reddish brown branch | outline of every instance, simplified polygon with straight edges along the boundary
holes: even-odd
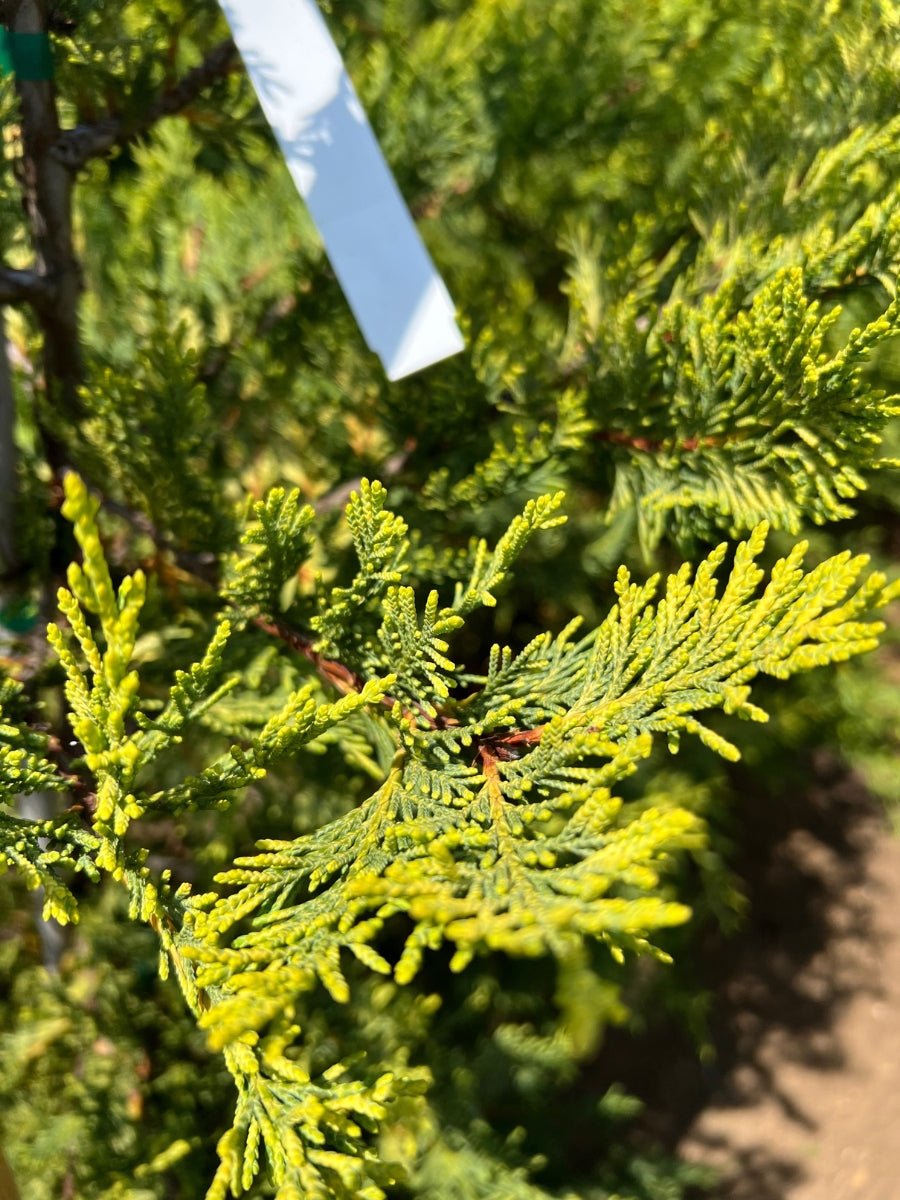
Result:
[[[358,693],[365,687],[365,680],[342,663],[325,657],[314,650],[312,637],[292,629],[280,622],[271,622],[262,617],[256,617],[253,622],[263,631],[280,638],[293,650],[307,659],[324,681],[334,687],[343,694]]]
[[[595,440],[608,442],[644,452],[657,453],[667,449],[675,449],[691,452],[703,447],[721,446],[730,440],[724,437],[706,436],[696,435],[674,443],[663,440],[650,439],[639,435],[633,435],[623,431],[599,431],[594,434]]]
[[[477,740],[478,751],[483,763],[501,761],[514,761],[523,756],[527,750],[540,743],[546,726],[542,725],[523,730],[504,730],[483,736]]]
[[[292,649],[311,663],[324,682],[334,687],[343,694],[360,693],[367,682],[357,673],[339,661],[327,658],[315,651],[313,639],[307,634],[294,630],[280,622],[272,622],[258,616],[253,622],[258,628],[281,639]],[[413,721],[423,720],[431,729],[442,728],[457,724],[454,719],[441,716],[433,717],[421,706],[414,703],[415,712],[404,706],[403,716]],[[384,708],[391,709],[398,702],[396,697],[385,694],[380,702]]]
[[[310,662],[324,681],[339,690],[343,694],[360,693],[366,682],[360,675],[336,660],[326,658],[314,650],[314,641],[309,635],[290,628],[282,623],[269,621],[262,617],[256,617],[253,623],[262,631],[280,638],[293,650]],[[476,755],[481,757],[483,764],[500,761],[512,761],[521,757],[531,748],[541,742],[545,726],[541,725],[527,729],[505,729],[475,738]],[[455,718],[442,715],[433,718],[420,705],[415,705],[417,715],[404,708],[404,716],[413,719],[422,718],[431,729],[449,728],[458,724]],[[397,701],[393,696],[384,695],[381,704],[390,710]]]

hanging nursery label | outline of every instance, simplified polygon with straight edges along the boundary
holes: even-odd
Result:
[[[290,170],[320,232],[330,260],[369,347],[379,355],[389,379],[396,380],[462,350],[463,341],[455,322],[453,303],[422,242],[379,147],[340,56],[314,0],[220,0],[266,116],[280,144]]]

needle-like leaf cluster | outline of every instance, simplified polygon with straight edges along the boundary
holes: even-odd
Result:
[[[804,571],[802,543],[766,575],[756,562],[766,538],[764,525],[738,547],[724,582],[716,578],[727,554],[723,544],[697,566],[639,584],[620,569],[610,614],[593,630],[541,634],[518,653],[495,644],[482,674],[464,670],[449,657],[450,642],[478,606],[491,605],[528,539],[561,521],[559,496],[532,501],[492,548],[481,541],[458,558],[460,572],[446,604],[416,574],[405,522],[388,508],[382,485],[364,482],[346,509],[359,567],[352,578],[273,612],[302,551],[314,552],[313,514],[280,491],[257,504],[226,594],[242,636],[220,621],[201,660],[179,674],[156,716],[145,712],[134,655],[145,588],[139,571],[113,586],[96,525],[97,503],[71,474],[64,508],[83,552],[59,598],[64,621],[49,636],[66,674],[71,728],[83,752],[68,768],[83,784],[82,802],[59,819],[39,822],[3,817],[4,861],[44,888],[45,910],[63,920],[78,919],[70,874],[109,872],[127,886],[133,916],[150,923],[211,1046],[223,1052],[240,1094],[233,1128],[220,1143],[221,1166],[209,1195],[239,1194],[253,1183],[263,1148],[281,1195],[377,1197],[400,1170],[379,1157],[374,1139],[394,1106],[422,1091],[427,1072],[336,1065],[317,1081],[308,1069],[302,999],[321,985],[339,1005],[352,999],[350,961],[404,985],[416,977],[427,954],[449,945],[456,973],[486,954],[555,959],[563,976],[584,971],[588,946],[602,944],[617,963],[634,954],[657,954],[653,937],[690,914],[662,883],[673,856],[703,847],[705,831],[695,815],[674,805],[631,811],[615,793],[663,737],[674,751],[682,735],[693,735],[726,758],[738,751],[703,715],[716,710],[762,722],[767,716],[749,697],[757,674],[781,678],[871,649],[882,626],[865,615],[895,594],[878,573],[863,578],[866,557],[842,554]],[[266,840],[217,876],[215,891],[196,895],[151,871],[130,832],[150,815],[228,806],[284,759],[294,759],[346,723],[351,764],[368,736],[368,767],[382,774],[367,799],[292,841]],[[251,636],[254,621],[281,634],[305,678],[259,726],[200,772],[160,789],[151,785],[158,757],[230,702],[241,678],[226,669],[230,638]],[[36,777],[63,785],[39,738],[10,723],[5,742]],[[307,634],[285,624],[305,610],[315,613]],[[8,778],[7,802],[20,781]]]

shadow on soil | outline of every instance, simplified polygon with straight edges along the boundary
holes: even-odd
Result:
[[[883,809],[869,797],[858,778],[824,754],[814,760],[812,785],[804,792],[786,787],[783,795],[741,805],[746,821],[734,833],[742,855],[736,865],[751,906],[745,927],[731,940],[712,932],[700,942],[696,973],[711,995],[709,1034],[715,1053],[706,1067],[699,1062],[695,1044],[672,1024],[649,1031],[638,1043],[623,1035],[611,1037],[603,1050],[603,1070],[648,1104],[636,1137],[674,1151],[696,1118],[704,1109],[741,1108],[752,1122],[754,1105],[778,1106],[783,1121],[815,1134],[815,1125],[796,1098],[789,1097],[779,1085],[777,1064],[786,1060],[823,1072],[839,1072],[846,1063],[833,1026],[847,1002],[862,993],[878,999],[879,940],[871,919],[877,891],[866,873],[870,853],[886,823]],[[751,1149],[729,1146],[726,1138],[702,1138],[691,1136],[703,1161],[732,1163],[727,1177],[712,1194],[715,1200],[781,1200],[805,1177],[804,1162],[785,1159],[767,1138]]]

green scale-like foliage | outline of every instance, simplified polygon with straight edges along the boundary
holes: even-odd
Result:
[[[5,677],[0,684],[0,787],[0,795],[11,796],[21,791],[38,790],[65,790],[67,783],[46,759],[47,738],[29,727],[27,708],[22,686],[11,679]]]
[[[805,574],[800,567],[803,546],[777,565],[761,598],[753,598],[763,573],[753,564],[765,537],[762,530],[738,550],[728,585],[718,597],[714,575],[726,549],[721,547],[691,576],[686,568],[671,578],[658,606],[651,605],[655,582],[636,586],[623,571],[617,583],[619,603],[599,630],[574,643],[569,629],[555,639],[544,634],[516,658],[495,647],[486,678],[463,677],[470,695],[448,703],[446,682],[426,691],[412,672],[404,691],[414,693],[415,710],[394,704],[398,750],[385,783],[364,806],[296,843],[272,845],[222,878],[240,889],[194,922],[197,936],[216,936],[258,909],[267,914],[258,933],[243,935],[200,973],[205,986],[227,985],[236,996],[204,1019],[210,1024],[230,1016],[237,1031],[274,1012],[317,974],[336,997],[347,998],[337,953],[344,946],[378,971],[392,968],[369,947],[386,917],[403,911],[414,924],[394,971],[403,980],[414,976],[424,948],[452,942],[459,969],[481,949],[565,957],[584,935],[641,948],[648,930],[685,918],[684,910],[652,898],[609,897],[615,882],[649,892],[658,883],[654,863],[669,847],[689,845],[697,830],[686,813],[652,811],[612,834],[620,806],[608,790],[649,753],[653,735],[664,734],[674,748],[682,732],[694,733],[727,757],[736,753],[728,741],[699,722],[696,713],[713,707],[759,720],[766,716],[748,700],[750,682],[759,672],[781,677],[873,647],[873,627],[856,619],[882,590],[878,575],[847,599],[863,564],[844,555]],[[425,631],[410,623],[403,652],[436,658],[425,642]],[[381,646],[381,669],[403,658]],[[394,603],[403,611],[405,593],[384,598],[386,613]],[[287,996],[279,1001],[279,975]],[[210,952],[192,950],[204,962]]]
[[[366,351],[244,75],[228,73],[173,120],[88,165],[75,182],[77,249],[87,284],[81,309],[86,378],[81,422],[49,422],[107,512],[73,478],[65,504],[83,559],[61,592],[54,658],[0,690],[0,864],[40,891],[44,915],[105,928],[103,902],[120,894],[238,1093],[234,1119],[195,1112],[188,1035],[150,1056],[184,1072],[159,1088],[152,1138],[128,1114],[139,1058],[127,1036],[108,1057],[95,998],[134,991],[128,971],[60,965],[73,993],[26,968],[5,1009],[23,1026],[3,1038],[4,1151],[44,1165],[29,1104],[59,1133],[44,1190],[134,1200],[178,1190],[200,1196],[216,1168],[187,1162],[227,1124],[211,1194],[360,1198],[571,1194],[569,1165],[553,1183],[528,1153],[539,1133],[548,1147],[545,1091],[625,1018],[634,956],[667,958],[689,903],[712,904],[709,873],[691,892],[685,856],[703,870],[716,861],[689,773],[703,749],[658,770],[664,750],[691,736],[733,759],[727,723],[733,715],[759,722],[758,674],[782,678],[869,649],[881,628],[865,609],[890,598],[861,558],[831,555],[823,534],[803,571],[800,551],[787,552],[766,580],[757,564],[764,522],[797,535],[803,524],[845,517],[889,462],[896,400],[887,370],[896,333],[899,60],[896,4],[652,0],[352,0],[322,5],[406,198],[461,310],[467,351],[427,373],[388,387]],[[228,31],[214,0],[63,0],[72,31],[54,36],[63,126],[115,114],[129,127]],[[35,324],[10,313],[22,452],[22,542],[38,575],[53,531],[32,404],[41,402]],[[689,1177],[615,1147],[579,1194],[584,1199],[681,1197]],[[30,244],[12,164],[20,150],[11,81],[1,80],[0,238],[11,266],[29,266]],[[674,539],[695,569],[641,583],[615,568]],[[497,1056],[512,1066],[523,1131],[488,1127],[480,1091],[503,1087]],[[11,810],[25,791],[70,794],[54,817],[28,822]],[[390,475],[395,511],[360,475]],[[702,558],[722,534],[750,539]],[[708,803],[717,823],[728,822],[722,790]],[[773,703],[796,720],[788,688]]]
[[[821,523],[848,515],[872,468],[892,462],[878,451],[881,433],[896,407],[864,368],[896,335],[898,125],[894,105],[898,49],[896,16],[891,6],[768,3],[605,5],[602,14],[582,0],[547,6],[533,0],[442,6],[440,16],[404,0],[392,0],[363,19],[334,12],[356,78],[415,204],[429,171],[443,168],[443,186],[427,192],[425,227],[450,265],[465,264],[453,281],[472,324],[471,374],[448,366],[427,391],[412,380],[385,410],[397,430],[406,422],[430,448],[437,433],[443,462],[422,489],[436,509],[482,507],[513,489],[534,490],[564,470],[590,497],[584,521],[620,525],[623,546],[635,524],[645,555],[666,535],[687,546],[749,531],[762,519],[796,534],[805,519]],[[420,80],[444,77],[440,144],[416,144],[417,113],[428,106]],[[568,337],[564,344],[553,292],[571,271]],[[485,407],[477,420],[459,394],[474,390]],[[870,303],[876,319],[857,320]]]
[[[886,396],[864,370],[874,352],[897,336],[898,301],[893,299],[879,316],[836,343],[832,335],[841,314],[841,306],[816,300],[848,285],[848,266],[877,257],[886,264],[872,275],[892,281],[898,266],[896,204],[894,198],[864,214],[844,238],[827,243],[824,228],[805,231],[808,243],[777,238],[767,246],[759,232],[729,244],[715,230],[691,269],[679,275],[670,297],[660,304],[658,289],[683,246],[678,246],[635,289],[629,279],[623,291],[621,262],[606,269],[594,257],[604,251],[574,239],[575,266],[569,289],[575,306],[569,346],[579,373],[587,378],[588,413],[597,413],[595,438],[612,457],[615,471],[608,517],[636,513],[641,544],[648,554],[669,528],[681,542],[722,529],[734,534],[764,519],[795,533],[805,518],[820,524],[852,515],[851,501],[865,488],[865,472],[897,464],[880,452],[883,426],[898,412],[896,396]],[[847,166],[839,156],[833,170]]]
[[[544,633],[519,653],[494,645],[484,675],[454,665],[449,640],[476,609],[490,604],[529,538],[561,521],[559,495],[531,502],[492,549],[482,541],[460,553],[451,603],[424,588],[404,521],[385,507],[385,489],[365,481],[346,512],[359,564],[350,585],[325,587],[270,611],[313,548],[312,516],[295,495],[276,492],[257,505],[225,594],[235,625],[252,637],[250,620],[286,635],[305,610],[317,634],[284,636],[299,654],[299,686],[246,737],[199,774],[155,790],[153,766],[160,754],[221,708],[220,728],[241,680],[225,668],[233,622],[221,620],[203,659],[179,675],[159,713],[142,713],[140,679],[132,661],[145,587],[139,572],[113,587],[96,526],[96,506],[75,476],[68,476],[65,508],[83,553],[59,599],[68,628],[51,626],[51,641],[66,672],[71,727],[84,752],[70,767],[92,798],[54,821],[3,821],[4,860],[44,887],[47,914],[75,920],[78,909],[66,883],[70,871],[109,872],[128,888],[131,915],[156,929],[191,1010],[237,1081],[239,1097],[234,1126],[223,1138],[212,1198],[249,1189],[264,1153],[280,1195],[375,1199],[406,1169],[378,1153],[379,1129],[428,1085],[428,1072],[396,1062],[359,1069],[338,1061],[317,1079],[308,1069],[303,997],[321,984],[339,1004],[351,999],[346,953],[373,972],[407,985],[421,969],[425,952],[449,945],[454,972],[491,951],[517,958],[553,957],[560,966],[560,1003],[574,978],[590,988],[585,950],[598,942],[617,960],[655,950],[653,936],[690,915],[661,882],[673,855],[702,847],[705,831],[695,815],[672,805],[630,811],[612,789],[637,770],[659,736],[675,751],[682,734],[693,734],[726,758],[738,751],[698,715],[716,709],[760,722],[767,716],[749,697],[758,673],[781,678],[872,649],[882,626],[863,615],[895,594],[877,573],[860,582],[866,557],[842,554],[804,572],[802,544],[773,567],[767,583],[756,561],[766,539],[764,526],[738,547],[724,586],[715,579],[727,547],[661,581],[635,582],[621,569],[612,611],[596,629],[579,637],[574,623],[555,636]],[[153,873],[128,831],[148,815],[230,805],[255,780],[344,724],[359,736],[372,731],[370,766],[382,765],[381,782],[364,802],[294,841],[265,841],[218,876],[216,891],[198,895]],[[31,771],[60,782],[26,730],[6,727],[10,752],[27,748]],[[336,682],[346,694],[332,702],[322,688]],[[405,931],[399,947],[388,931],[399,921]]]
[[[583,497],[578,526],[598,540],[612,523],[612,567],[628,551],[635,526],[645,555],[668,536],[683,550],[749,532],[761,519],[796,534],[804,522],[848,516],[873,469],[890,461],[878,444],[895,404],[868,372],[896,334],[898,124],[895,111],[898,35],[893,5],[766,2],[605,4],[566,0],[496,1],[381,0],[326,7],[327,17],[403,191],[460,307],[468,342],[464,355],[389,389],[361,344],[315,233],[240,72],[219,80],[178,123],[167,121],[89,172],[76,191],[89,284],[83,308],[88,374],[75,460],[92,485],[136,513],[158,544],[217,551],[230,544],[211,480],[260,496],[273,481],[298,484],[308,499],[402,459],[398,489],[415,530],[430,545],[448,514],[469,532],[493,529],[486,508],[565,487]],[[70,5],[77,30],[58,44],[58,87],[72,122],[95,120],[106,96],[126,123],[227,32],[216,5],[117,6],[85,0]]]

